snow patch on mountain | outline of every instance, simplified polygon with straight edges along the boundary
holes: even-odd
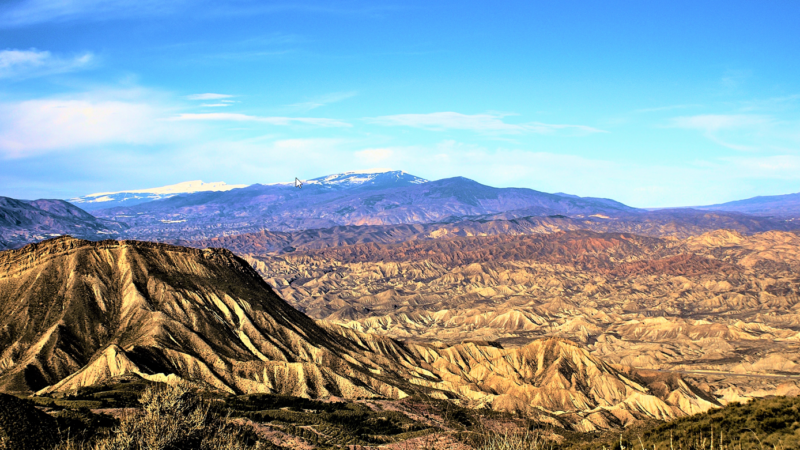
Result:
[[[206,183],[200,180],[194,180],[171,185],[154,188],[141,189],[137,190],[129,190],[113,192],[105,192],[90,194],[80,198],[101,198],[108,197],[115,194],[121,194],[126,193],[135,194],[142,193],[162,195],[214,191],[228,191],[233,189],[246,187],[248,185],[228,185],[224,182],[214,182]]]
[[[74,204],[79,204],[84,210],[93,210],[123,206],[131,206],[146,202],[168,198],[180,194],[186,194],[202,192],[218,192],[247,187],[247,185],[229,185],[224,182],[214,182],[206,183],[200,180],[194,180],[176,184],[152,188],[111,192],[99,192],[67,200]]]
[[[351,171],[338,174],[334,174],[309,180],[305,183],[312,185],[314,184],[335,187],[354,187],[373,184],[376,185],[384,185],[397,183],[412,184],[421,184],[429,181],[407,173],[407,172],[388,169],[369,169],[371,170]]]

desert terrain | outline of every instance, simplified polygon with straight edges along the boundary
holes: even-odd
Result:
[[[421,394],[473,407],[509,411],[537,412],[545,421],[582,431],[622,426],[645,418],[667,419],[704,411],[720,403],[679,377],[659,377],[616,368],[588,352],[581,344],[554,336],[508,347],[478,340],[430,344],[405,342],[324,321],[316,322],[280,299],[247,263],[226,250],[202,250],[130,241],[89,242],[63,237],[0,254],[0,297],[3,301],[0,367],[0,390],[44,395],[74,392],[121,376],[135,375],[151,382],[190,381],[205,389],[231,394],[267,393],[309,398],[401,398]]]
[[[773,231],[746,236],[726,229],[684,239],[645,237],[629,234],[576,231],[521,236],[507,235],[458,237],[410,241],[393,244],[368,243],[279,254],[252,252],[245,257],[286,301],[313,318],[337,323],[356,330],[414,342],[459,342],[476,339],[499,342],[506,346],[523,345],[538,338],[556,336],[582,343],[594,356],[617,366],[681,373],[701,378],[723,403],[769,393],[796,393],[800,366],[800,324],[799,307],[800,236],[796,233]]]

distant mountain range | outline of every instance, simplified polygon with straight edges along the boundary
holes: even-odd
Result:
[[[130,207],[99,210],[93,213],[99,217],[126,223],[132,227],[132,235],[137,237],[162,236],[186,236],[186,232],[199,236],[209,236],[263,230],[290,231],[346,225],[380,225],[453,221],[466,217],[524,210],[526,215],[565,215],[582,217],[618,215],[640,211],[613,200],[550,194],[529,189],[489,187],[463,177],[429,181],[398,170],[378,173],[351,172],[308,180],[300,189],[291,184],[255,185],[223,192],[207,192],[179,195],[167,199],[139,204]]]
[[[787,217],[791,217],[795,218],[800,217],[800,193],[770,196],[760,196],[747,199],[712,205],[696,207],[696,209],[719,211],[733,211],[748,214],[764,216]]]
[[[248,185],[228,185],[223,182],[207,183],[197,180],[156,188],[111,192],[100,192],[70,199],[68,201],[79,206],[86,211],[91,211],[116,207],[137,205],[138,204],[172,197],[174,195],[200,192],[223,191],[245,187]]]
[[[66,201],[41,199],[33,201],[18,200],[6,197],[0,197],[0,249],[19,247],[27,243],[65,234],[95,240],[116,236],[128,226],[121,223],[98,218],[77,207]]]
[[[524,234],[577,229],[635,233],[644,235],[685,237],[721,228],[733,229],[745,234],[771,230],[790,230],[796,228],[800,217],[800,194],[750,199],[718,205],[650,211],[631,207],[611,199],[578,196],[562,193],[552,194],[524,188],[493,188],[462,177],[429,181],[402,171],[374,170],[341,173],[303,181],[300,189],[292,182],[248,186],[194,181],[156,188],[92,194],[72,199],[80,208],[63,201],[40,200],[35,202],[8,199],[0,207],[0,218],[7,218],[0,226],[0,248],[11,248],[59,234],[69,234],[88,239],[96,239],[105,235],[166,242],[187,242],[263,231],[291,233],[324,229],[341,236],[341,227],[390,226],[421,224],[469,224],[462,228],[461,233],[483,233],[486,226],[474,224],[499,221],[492,229]],[[356,241],[387,231],[379,229],[357,230],[343,232],[345,241]],[[501,223],[520,219],[525,225]],[[52,205],[34,214],[44,204]]]

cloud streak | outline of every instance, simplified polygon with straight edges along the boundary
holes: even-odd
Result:
[[[693,129],[708,132],[714,132],[726,129],[744,128],[764,125],[769,123],[773,120],[767,116],[738,114],[722,115],[708,114],[710,115],[701,115],[678,117],[671,119],[671,125],[678,128]]]
[[[0,6],[0,28],[19,27],[52,22],[99,21],[147,17],[160,17],[178,14],[211,18],[248,16],[279,13],[289,11],[322,14],[377,16],[398,9],[392,5],[376,5],[371,2],[356,3],[355,5],[342,5],[335,2],[304,1],[284,2],[260,2],[256,1],[216,2],[205,0],[173,0],[169,1],[153,0],[19,0]]]
[[[15,2],[11,2],[0,8],[0,28],[16,27],[51,22],[65,22],[84,19],[99,21],[111,19],[160,15],[175,11],[189,4],[182,0],[167,2],[155,0],[23,0]]]
[[[339,92],[325,95],[314,100],[287,105],[287,108],[294,111],[305,112],[350,98],[356,96],[357,92]]]
[[[386,126],[401,126],[424,129],[435,131],[456,130],[465,130],[484,133],[519,134],[527,133],[544,134],[551,134],[561,131],[569,131],[583,133],[603,133],[607,131],[583,125],[559,124],[549,124],[537,122],[518,124],[507,123],[502,119],[507,115],[493,114],[480,114],[470,115],[453,112],[437,112],[425,114],[404,114],[384,116],[365,119],[369,123]]]
[[[40,99],[14,103],[0,104],[0,155],[12,158],[19,158],[52,151],[80,147],[87,147],[108,144],[148,144],[168,141],[180,131],[170,130],[157,120],[159,110],[145,103],[106,100],[96,101],[88,99]]]
[[[796,155],[791,155],[783,154],[758,157],[734,157],[722,158],[723,161],[730,164],[739,171],[746,173],[753,178],[762,178],[792,180],[797,181],[800,177],[800,156]]]
[[[385,161],[392,157],[394,155],[394,151],[389,148],[370,148],[354,152],[355,158],[356,156],[356,161],[361,162],[373,163]]]
[[[220,100],[232,98],[235,96],[227,94],[211,93],[202,93],[200,94],[194,94],[186,96],[187,99],[192,100]]]
[[[637,113],[646,113],[666,111],[679,109],[696,108],[703,106],[699,104],[680,104],[678,105],[673,105],[658,107],[646,108],[638,109],[633,112]]]
[[[706,138],[722,146],[740,151],[752,151],[757,150],[766,142],[774,140],[777,135],[775,128],[777,124],[775,120],[769,116],[741,114],[708,114],[704,115],[686,116],[673,118],[669,123],[670,127],[701,131]],[[730,142],[731,139],[749,141],[756,145],[746,145]],[[724,135],[728,138],[723,139],[720,135]]]
[[[68,58],[56,56],[48,51],[42,51],[35,49],[24,50],[10,49],[0,51],[0,79],[21,79],[70,72],[87,68],[92,65],[95,59],[92,53],[86,53]]]
[[[235,113],[193,113],[189,114],[183,114],[170,118],[171,121],[214,121],[245,122],[260,123],[279,126],[286,126],[296,124],[300,124],[324,127],[351,127],[351,124],[334,119],[324,118],[290,117],[277,117],[257,116]]]

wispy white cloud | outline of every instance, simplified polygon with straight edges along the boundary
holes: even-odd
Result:
[[[306,112],[329,104],[338,102],[356,96],[356,92],[352,91],[350,92],[342,92],[332,93],[322,96],[310,101],[287,105],[287,108],[293,111]]]
[[[775,128],[776,122],[772,117],[761,115],[733,114],[709,114],[701,115],[678,117],[671,119],[669,126],[679,128],[701,131],[705,137],[716,143],[725,147],[740,151],[752,151],[757,150],[766,142],[774,141],[777,136]],[[743,141],[747,144],[738,143]]]
[[[280,126],[301,125],[317,127],[351,127],[349,123],[334,119],[311,117],[270,117],[232,113],[220,113],[178,114],[186,106],[172,95],[134,87],[125,89],[101,89],[73,94],[16,101],[0,102],[0,159],[22,159],[53,152],[76,151],[86,157],[101,147],[120,149],[130,146],[148,145],[148,151],[166,151],[177,144],[190,147],[199,141],[220,140],[219,131],[202,126],[200,122],[247,122]],[[226,107],[232,105],[221,98],[218,103],[214,101],[201,103],[210,107]],[[205,98],[227,96],[228,94],[198,94]]]
[[[425,114],[406,114],[383,116],[365,119],[370,123],[387,126],[404,126],[438,131],[449,130],[465,130],[489,133],[526,133],[551,134],[563,130],[584,133],[601,133],[606,131],[583,125],[559,124],[549,124],[537,122],[531,122],[519,124],[508,123],[503,120],[506,114],[480,114],[470,115],[453,112],[437,112]]]
[[[732,157],[720,158],[738,171],[747,173],[752,178],[762,178],[777,179],[796,180],[800,179],[800,156],[796,155],[791,155],[784,154],[780,155],[761,156],[751,157]]]
[[[27,78],[69,72],[87,68],[92,65],[95,59],[92,53],[85,53],[71,57],[54,56],[51,52],[34,49],[24,50],[8,49],[0,51],[0,79]]]
[[[166,127],[158,118],[162,112],[150,104],[139,102],[85,99],[41,99],[10,103],[0,104],[0,156],[18,158],[56,150],[84,147],[115,143],[122,144],[147,144],[168,141],[180,131]]]
[[[301,124],[325,127],[351,127],[351,124],[334,119],[324,118],[290,117],[275,117],[257,116],[235,113],[199,113],[195,114],[181,114],[169,119],[173,121],[216,121],[247,122],[262,123],[272,125],[284,126],[295,124]]]
[[[677,105],[673,105],[658,107],[646,108],[638,109],[633,112],[637,113],[645,113],[665,111],[680,109],[697,108],[703,106],[699,104],[679,104]]]
[[[230,100],[221,100],[224,99],[229,99],[235,96],[227,94],[211,93],[202,93],[200,94],[194,94],[186,96],[187,99],[192,100],[220,100],[224,102],[230,102]]]
[[[137,17],[155,17],[178,14],[215,18],[260,15],[292,11],[321,14],[375,16],[379,16],[400,8],[392,3],[374,2],[336,2],[311,0],[284,2],[242,1],[230,2],[217,2],[206,0],[19,0],[0,3],[0,28],[16,27],[50,22],[99,21]]]
[[[729,129],[758,126],[772,122],[771,118],[767,116],[757,115],[731,114],[710,114],[706,115],[698,115],[672,118],[671,123],[672,126],[680,128],[693,129],[708,132],[712,132]]]
[[[752,72],[749,70],[727,70],[721,78],[720,83],[724,91],[730,92],[736,90],[746,83],[747,80],[752,76]]]
[[[4,28],[50,22],[64,22],[82,19],[94,21],[123,18],[161,15],[179,10],[190,2],[183,0],[177,0],[165,2],[158,0],[22,0],[13,2],[6,2],[0,8],[0,28]]]
[[[231,103],[211,103],[209,104],[202,104],[199,106],[204,107],[226,107],[231,106]]]
[[[342,139],[330,138],[284,138],[267,137],[239,140],[210,140],[182,146],[168,157],[173,161],[185,161],[180,167],[169,169],[185,171],[202,177],[214,175],[224,178],[226,182],[251,184],[292,181],[296,175],[301,179],[313,178],[325,174],[349,170],[353,168],[345,150],[348,142]],[[161,170],[162,165],[154,164]],[[222,147],[225,151],[219,152]]]
[[[800,94],[792,94],[783,96],[766,98],[764,99],[752,99],[740,102],[738,110],[742,112],[764,111],[771,113],[778,113],[793,109],[797,107],[797,103],[800,102]]]

